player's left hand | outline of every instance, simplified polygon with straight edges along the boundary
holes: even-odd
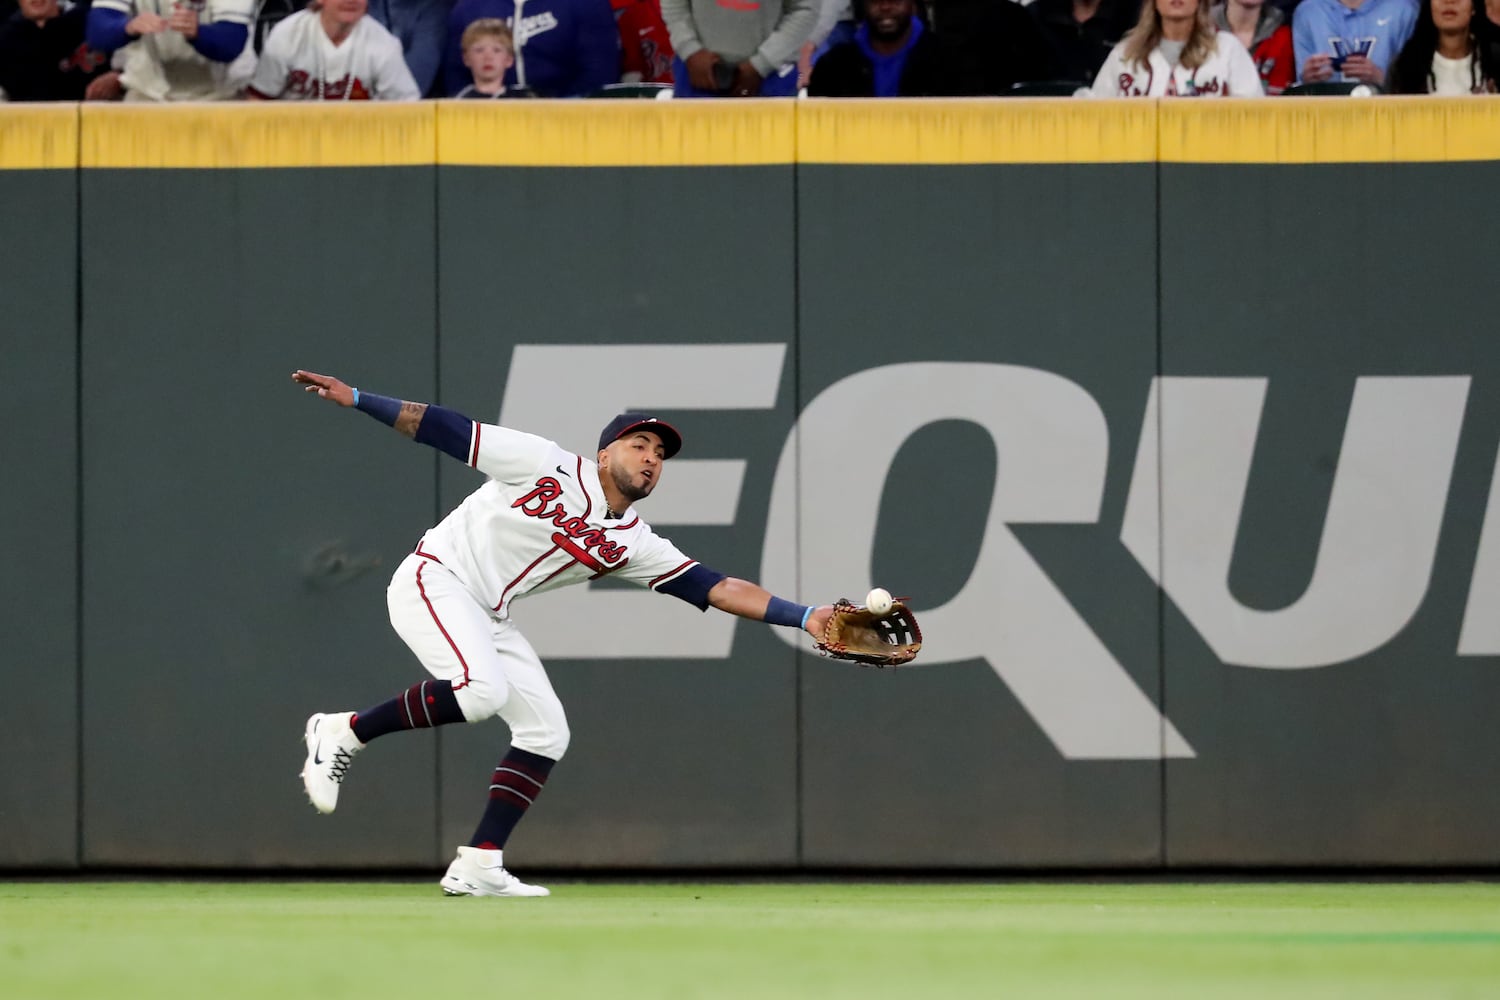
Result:
[[[1384,73],[1379,66],[1363,55],[1351,55],[1346,57],[1341,66],[1341,71],[1346,79],[1354,79],[1368,84],[1381,85],[1384,80]]]
[[[350,407],[354,405],[353,389],[337,378],[298,369],[292,373],[292,380],[305,387],[305,391],[312,392],[341,406]]]
[[[197,11],[190,7],[178,5],[173,8],[172,13],[167,21],[167,27],[171,30],[181,33],[186,39],[193,39],[197,37],[199,25],[199,20]]]
[[[747,59],[736,66],[734,79],[730,90],[730,94],[737,97],[747,97],[759,95],[761,84],[763,79],[761,75]]]
[[[827,622],[834,610],[834,605],[823,605],[815,608],[808,618],[803,629],[815,638],[821,638]]]

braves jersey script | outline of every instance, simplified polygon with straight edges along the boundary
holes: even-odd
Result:
[[[1092,91],[1095,96],[1109,97],[1218,96],[1252,97],[1264,95],[1259,72],[1254,61],[1242,43],[1230,33],[1219,31],[1214,50],[1200,66],[1193,68],[1170,64],[1158,47],[1150,52],[1145,66],[1126,61],[1125,53],[1126,42],[1120,42],[1110,53],[1095,80]]]
[[[420,92],[404,59],[401,43],[387,29],[368,16],[362,17],[339,46],[330,40],[316,11],[304,10],[283,19],[270,33],[249,87],[260,97],[293,100],[376,100],[399,101],[420,99]]]
[[[235,62],[226,64],[212,60],[198,52],[181,33],[171,30],[142,36],[126,47],[124,73],[128,87],[154,99],[189,100],[225,99],[234,96],[245,79],[253,53],[247,37],[246,51]],[[185,5],[196,9],[200,25],[227,21],[245,25],[248,29],[254,22],[257,0],[190,0]],[[171,17],[176,7],[184,5],[183,0],[94,0],[93,9],[118,11],[130,18],[142,13],[154,13],[166,19]]]
[[[620,518],[606,518],[607,508],[596,464],[535,435],[474,421],[468,463],[491,478],[424,536],[417,553],[435,559],[455,574],[500,619],[508,618],[510,604],[520,597],[611,575],[658,590],[698,565],[657,534],[629,508]]]

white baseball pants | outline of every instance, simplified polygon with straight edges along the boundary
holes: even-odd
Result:
[[[570,736],[564,710],[534,649],[512,622],[499,620],[442,564],[414,553],[407,556],[394,575],[386,594],[392,627],[434,677],[450,681],[466,720],[473,723],[498,715],[509,725],[515,747],[559,761],[567,749]]]

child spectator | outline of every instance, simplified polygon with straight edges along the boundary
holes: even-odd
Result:
[[[1092,88],[1093,95],[1106,97],[1135,96],[1239,97],[1263,95],[1259,74],[1247,50],[1231,33],[1218,31],[1210,20],[1205,0],[1146,0],[1137,23],[1106,60]]]
[[[1262,0],[1220,0],[1211,10],[1212,20],[1218,29],[1232,33],[1249,51],[1260,75],[1264,91],[1270,95],[1280,95],[1296,81],[1295,55],[1290,25],[1281,9]]]
[[[465,30],[461,40],[464,64],[472,74],[473,82],[454,95],[462,99],[495,99],[525,96],[518,88],[506,88],[505,75],[514,63],[514,49],[510,30],[503,21],[493,18],[485,18],[472,22]]]
[[[305,9],[282,20],[270,33],[245,96],[255,99],[412,101],[420,98],[419,90],[404,60],[400,42],[378,22],[366,16],[368,0],[324,0],[317,9]]]
[[[455,96],[471,79],[462,61],[461,37],[468,24],[482,18],[499,18],[511,26],[516,62],[506,76],[507,85],[519,86],[540,97],[583,97],[619,80],[621,69],[620,38],[609,0],[458,0],[449,18],[448,48],[443,67],[444,93]]]
[[[89,48],[85,42],[87,7],[73,6],[63,9],[59,0],[21,0],[18,11],[0,25],[0,96],[11,101],[82,101],[90,81],[107,69],[108,57]]]
[[[1461,95],[1496,93],[1496,67],[1488,64],[1494,55],[1481,44],[1483,9],[1476,9],[1472,0],[1423,0],[1411,37],[1395,59],[1390,74],[1390,92],[1401,94]]]

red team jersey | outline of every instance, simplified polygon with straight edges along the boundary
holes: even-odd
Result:
[[[621,40],[622,50],[622,73],[638,73],[641,83],[673,83],[672,64],[674,52],[660,10],[660,0],[611,0]]]

